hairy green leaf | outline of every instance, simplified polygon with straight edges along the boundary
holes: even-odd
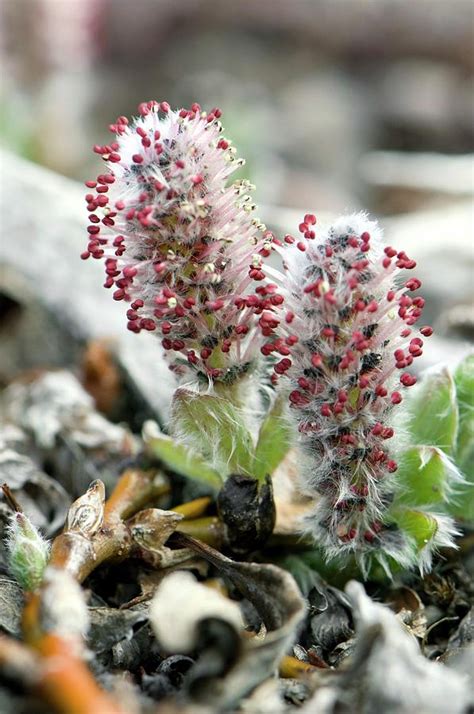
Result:
[[[407,408],[410,414],[409,428],[411,433],[412,444],[437,446],[450,455],[454,453],[458,428],[458,410],[455,384],[452,376],[446,368],[438,372],[426,375],[422,382],[416,387],[406,401]]]
[[[172,439],[163,435],[150,439],[147,443],[147,449],[155,456],[162,460],[170,470],[203,483],[209,486],[214,490],[219,489],[222,484],[222,479],[218,471],[209,466],[200,456],[194,454],[184,445],[176,442]]]
[[[454,499],[451,512],[462,520],[474,522],[474,354],[471,354],[462,361],[454,373],[454,379],[456,387],[459,416],[459,424],[456,447],[454,457],[455,462],[466,478],[466,484],[461,490],[458,498]]]
[[[398,461],[397,481],[400,485],[400,491],[397,495],[397,502],[413,506],[441,504],[448,500],[452,494],[455,486],[463,482],[462,477],[455,465],[440,448],[432,446],[416,446],[407,450]]]
[[[186,389],[178,389],[175,393],[172,406],[172,422],[173,432],[181,443],[187,444],[193,451],[201,454],[216,470],[226,475],[233,473],[252,475],[254,447],[251,435],[244,423],[240,411],[228,400],[217,396],[197,394]]]
[[[434,515],[418,510],[406,508],[400,508],[393,511],[393,515],[400,529],[404,531],[413,538],[416,543],[418,550],[423,549],[436,535],[438,528],[437,520]]]
[[[287,454],[290,448],[293,438],[293,430],[285,415],[285,409],[287,400],[286,395],[282,394],[275,400],[260,428],[259,435],[254,457],[254,462],[252,470],[254,476],[260,480],[263,480],[267,474],[271,475]]]

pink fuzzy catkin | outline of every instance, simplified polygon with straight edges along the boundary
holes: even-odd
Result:
[[[268,340],[263,349],[270,355],[276,345],[291,344],[289,356],[275,365],[275,373],[287,375],[291,379],[290,413],[297,426],[306,463],[301,475],[302,485],[308,493],[317,494],[317,506],[305,524],[328,557],[355,554],[362,560],[377,550],[402,562],[409,561],[408,551],[402,534],[385,519],[395,490],[394,473],[398,469],[389,444],[393,436],[392,411],[402,400],[403,389],[415,384],[416,378],[406,371],[415,359],[422,354],[423,338],[432,332],[430,327],[415,328],[425,301],[415,293],[422,283],[416,278],[401,280],[401,270],[412,270],[416,264],[402,251],[382,245],[380,228],[363,214],[342,217],[320,234],[316,235],[314,215],[308,214],[300,225],[301,241],[286,235],[286,247],[282,249],[285,271],[282,281],[285,288],[285,318],[280,325],[278,338]]]
[[[134,332],[159,331],[170,368],[180,376],[194,375],[205,380],[231,382],[240,374],[245,373],[256,360],[262,343],[274,330],[266,318],[283,299],[266,280],[263,263],[272,250],[273,237],[252,215],[254,207],[247,192],[253,188],[245,179],[229,183],[230,176],[243,162],[235,157],[235,149],[221,135],[220,110],[214,109],[207,115],[196,103],[189,109],[172,111],[167,103],[152,101],[139,105],[139,116],[130,122],[122,116],[109,128],[116,137],[109,145],[93,147],[106,163],[106,171],[85,185],[92,191],[85,197],[89,213],[88,244],[81,258],[104,259],[106,276],[105,287],[113,290],[113,299],[127,302],[128,329]]]

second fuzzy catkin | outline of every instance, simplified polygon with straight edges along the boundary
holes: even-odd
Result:
[[[308,214],[300,225],[301,241],[286,235],[285,242],[291,246],[283,251],[286,289],[284,329],[277,340],[269,340],[265,348],[269,353],[284,339],[291,342],[291,355],[275,365],[275,372],[291,378],[290,412],[297,425],[306,462],[300,478],[307,493],[318,493],[316,507],[305,523],[328,558],[353,554],[362,562],[378,551],[408,565],[408,545],[394,523],[387,522],[386,515],[394,494],[394,473],[398,467],[389,447],[393,436],[392,411],[402,400],[403,389],[416,383],[416,378],[406,370],[422,352],[423,338],[433,331],[428,327],[416,328],[415,324],[421,316],[424,300],[412,294],[422,285],[417,278],[401,279],[400,271],[413,269],[416,264],[402,251],[382,245],[380,228],[363,214],[342,217],[316,237],[314,227],[315,217]]]

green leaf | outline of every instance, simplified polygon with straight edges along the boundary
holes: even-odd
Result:
[[[459,414],[459,425],[457,442],[456,447],[456,460],[463,472],[474,479],[474,354],[467,357],[458,367],[455,372],[454,377],[457,393],[457,399]]]
[[[274,558],[272,562],[291,573],[295,579],[303,595],[307,597],[312,588],[317,587],[324,581],[331,585],[341,588],[350,580],[354,578],[360,578],[361,574],[354,559],[347,560],[343,563],[337,560],[327,562],[322,552],[316,546],[310,550]]]
[[[454,464],[440,448],[432,446],[416,446],[407,450],[398,461],[397,480],[401,487],[395,502],[413,506],[441,504],[447,501],[453,492],[453,485],[457,482],[462,483],[462,477]]]
[[[438,528],[438,524],[436,518],[432,515],[419,510],[399,508],[393,510],[392,514],[401,530],[405,532],[414,539],[418,550],[422,550],[436,535]]]
[[[263,480],[267,474],[271,475],[287,454],[294,438],[294,432],[288,420],[285,415],[285,411],[287,399],[285,394],[281,394],[274,402],[271,408],[265,418],[260,428],[258,440],[255,451],[253,467],[252,466],[253,475],[260,480]]]
[[[444,367],[443,371],[426,375],[422,382],[415,388],[406,400],[406,405],[410,414],[409,427],[412,437],[412,444],[438,446],[448,454],[452,454],[455,448],[458,426],[458,408],[456,398],[456,389],[452,375]]]
[[[164,462],[169,469],[184,476],[188,477],[206,484],[214,490],[218,490],[221,486],[223,481],[219,473],[207,464],[200,456],[192,454],[188,448],[184,445],[176,442],[172,439],[164,435],[157,437],[151,438],[146,445],[149,452]]]
[[[211,464],[214,469],[225,475],[233,473],[252,475],[252,468],[254,449],[252,437],[244,423],[240,411],[229,400],[217,396],[198,394],[185,389],[178,389],[175,393],[172,406],[172,428],[179,441],[190,446],[193,451],[202,454],[203,458]]]
[[[454,379],[456,387],[459,416],[459,425],[454,460],[466,478],[467,483],[461,491],[459,497],[454,500],[451,512],[462,520],[474,522],[474,353],[463,360],[454,373]]]

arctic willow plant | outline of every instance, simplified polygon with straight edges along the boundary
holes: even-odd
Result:
[[[120,117],[109,127],[115,138],[110,144],[93,148],[106,164],[106,171],[88,183],[89,239],[82,257],[104,261],[107,288],[113,290],[113,298],[127,305],[128,328],[134,332],[148,331],[158,333],[169,365],[181,382],[173,398],[170,430],[175,441],[161,434],[147,435],[148,448],[171,468],[218,490],[217,507],[227,530],[227,543],[240,552],[251,551],[271,533],[275,518],[270,476],[285,456],[296,432],[304,455],[301,484],[316,504],[305,524],[326,559],[356,559],[365,573],[377,562],[387,571],[395,566],[429,568],[435,548],[452,544],[453,522],[442,510],[460,476],[449,455],[435,442],[410,442],[409,416],[395,435],[396,412],[402,410],[403,391],[417,382],[408,368],[422,354],[423,340],[433,332],[429,326],[417,328],[425,301],[417,293],[421,283],[417,278],[401,278],[400,272],[412,270],[416,264],[402,251],[383,246],[379,228],[363,214],[341,218],[325,231],[316,230],[316,217],[307,213],[299,227],[300,240],[288,235],[280,242],[254,217],[248,181],[229,181],[234,171],[241,164],[229,140],[223,138],[218,108],[206,115],[198,104],[174,112],[166,102],[142,102],[135,119]],[[285,269],[283,274],[264,264],[274,247],[282,254]],[[261,395],[266,390],[271,410],[264,416]],[[415,470],[422,482],[413,486]],[[270,380],[278,393],[271,396]],[[288,391],[290,409],[284,408]]]
[[[400,281],[400,272],[414,269],[416,264],[403,252],[382,244],[380,228],[363,214],[342,217],[315,238],[315,216],[308,214],[298,228],[303,236],[298,242],[290,235],[284,239],[290,246],[283,252],[285,272],[283,280],[287,292],[283,333],[293,339],[291,357],[277,363],[274,370],[290,377],[293,387],[289,395],[290,413],[298,428],[301,448],[307,460],[300,475],[304,491],[318,498],[313,512],[306,520],[306,526],[328,559],[355,556],[365,573],[375,558],[388,570],[393,563],[406,567],[417,563],[423,570],[430,567],[432,554],[437,547],[451,545],[455,530],[450,517],[421,509],[414,510],[398,503],[397,465],[396,454],[403,451],[403,435],[394,433],[394,413],[403,399],[403,390],[414,385],[417,380],[407,369],[422,352],[424,338],[432,334],[431,326],[415,327],[421,316],[424,302],[422,297],[413,295],[422,284],[415,276]],[[264,347],[270,354],[276,341],[269,340]]]

